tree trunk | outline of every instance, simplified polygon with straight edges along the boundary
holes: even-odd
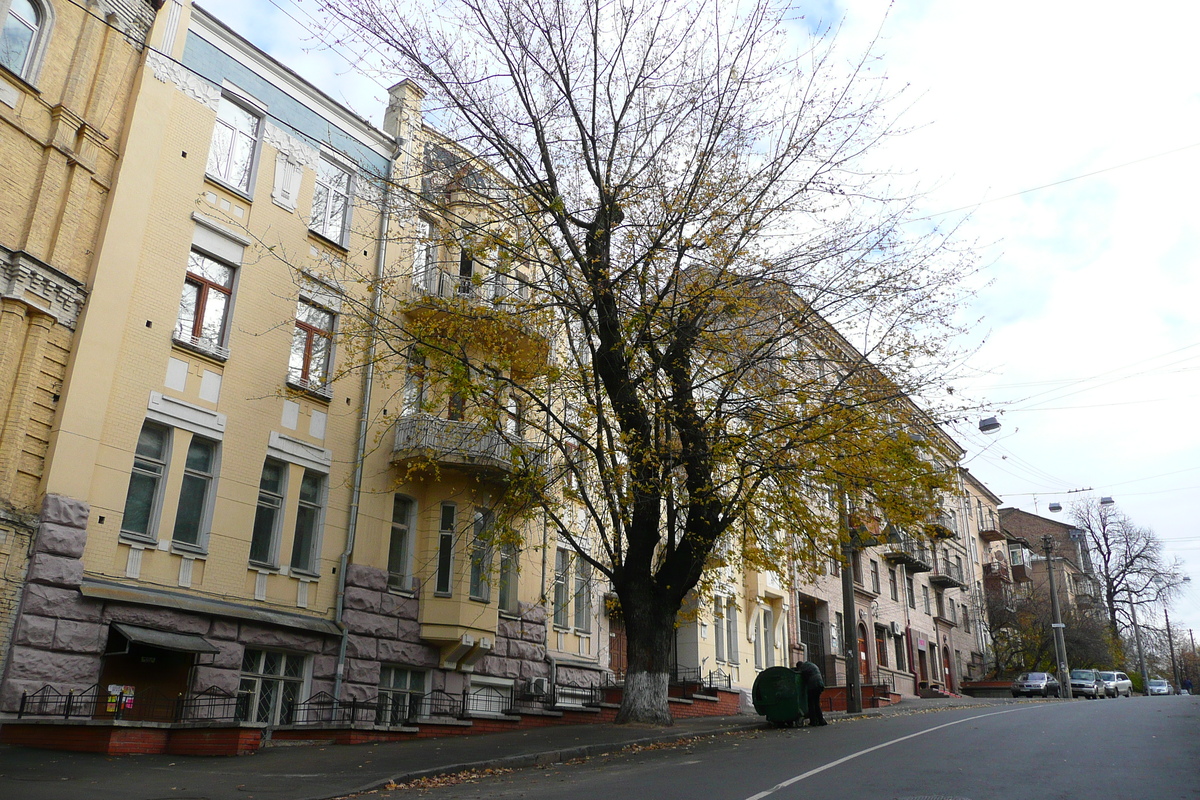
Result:
[[[623,604],[622,611],[625,619],[628,649],[628,665],[621,707],[615,721],[619,723],[643,723],[661,725],[672,725],[673,721],[668,702],[668,687],[671,668],[672,648],[678,604],[663,603]]]

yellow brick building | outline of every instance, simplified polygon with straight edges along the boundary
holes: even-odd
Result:
[[[6,652],[41,504],[41,486],[48,443],[82,310],[93,283],[97,242],[113,184],[129,98],[154,11],[149,3],[101,0],[89,5],[51,0],[1,0],[0,11],[6,37],[0,56],[0,273],[0,653]]]

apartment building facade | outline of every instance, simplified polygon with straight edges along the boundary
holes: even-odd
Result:
[[[96,249],[122,149],[122,132],[134,78],[154,15],[152,3],[100,0],[90,6],[46,0],[4,0],[0,5],[4,33],[0,56],[0,149],[5,167],[0,174],[0,363],[0,563],[0,667],[2,671],[42,506],[40,486],[44,475],[46,451],[85,302],[93,285]]]
[[[419,349],[387,340],[391,314],[436,330],[474,304],[486,305],[493,332],[473,340],[471,358],[486,364],[489,346],[504,346],[503,369],[533,375],[552,358],[548,337],[519,319],[530,285],[479,258],[456,228],[485,229],[488,210],[471,197],[473,159],[424,120],[421,89],[409,81],[392,86],[382,128],[360,119],[187,0],[170,0],[115,12],[138,37],[87,34],[93,84],[82,107],[108,113],[99,125],[77,127],[96,167],[64,145],[64,128],[40,146],[74,183],[27,186],[2,228],[8,283],[0,335],[24,345],[3,350],[11,397],[0,450],[10,507],[2,523],[25,531],[2,540],[33,557],[4,575],[14,625],[0,677],[0,712],[16,712],[36,697],[87,697],[104,714],[159,722],[168,700],[208,721],[228,717],[281,732],[313,715],[331,723],[343,704],[383,728],[435,717],[497,715],[555,692],[558,705],[583,705],[598,684],[625,671],[620,620],[576,546],[589,540],[583,513],[573,542],[555,537],[534,517],[510,544],[486,536],[518,461],[540,457],[514,398],[494,398],[501,414],[481,421],[463,397],[432,379]],[[865,542],[850,555],[819,554],[820,569],[722,570],[713,595],[682,618],[675,638],[678,673],[746,689],[763,668],[794,663],[801,648],[824,665],[831,685],[858,668],[866,682],[902,694],[957,689],[978,649],[968,600],[982,529],[954,498],[944,498],[942,516],[911,532],[864,519]],[[76,91],[43,39],[51,13],[24,10],[32,0],[10,0],[12,12],[35,21],[24,62],[0,77],[40,82],[42,106],[52,77]],[[952,469],[962,450],[936,426],[924,425],[939,469]],[[1,87],[0,113],[35,101]],[[852,571],[854,607],[842,607],[841,569]],[[68,112],[40,106],[49,132]],[[66,30],[68,12],[53,15],[55,36]],[[48,240],[42,218],[60,210]]]
[[[432,156],[455,152],[422,118],[420,89],[408,82],[393,87],[382,130],[361,120],[191,3],[171,0],[158,12],[136,79],[123,133],[127,156],[115,168],[110,208],[98,233],[94,278],[87,294],[37,490],[45,497],[26,581],[18,582],[20,611],[0,688],[0,708],[11,713],[44,688],[151,719],[161,706],[142,699],[184,698],[196,714],[235,714],[245,722],[283,729],[320,705],[313,698],[368,704],[380,725],[403,725],[422,715],[500,714],[521,696],[545,694],[550,679],[566,686],[596,684],[607,654],[600,603],[586,564],[552,542],[528,548],[484,546],[492,507],[519,447],[519,431],[497,436],[473,421],[459,399],[422,386],[419,366],[375,370],[369,348],[384,326],[355,331],[350,312],[371,308],[370,280],[390,285],[401,302],[378,313],[436,318],[452,302],[502,304],[501,283],[460,272],[466,259],[431,229],[445,222],[417,207]],[[518,369],[535,370],[546,362],[546,342],[524,331]]]

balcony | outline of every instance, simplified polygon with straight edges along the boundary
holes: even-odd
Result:
[[[1019,583],[1027,583],[1033,581],[1032,571],[1028,564],[1021,563],[1014,563],[1011,567],[1013,581]]]
[[[882,545],[882,557],[889,562],[904,564],[910,573],[927,572],[932,569],[932,557],[927,547],[913,538],[904,534],[895,534],[887,542]]]
[[[980,520],[979,529],[979,535],[985,542],[1001,542],[1006,540],[1006,536],[1000,529],[997,520],[993,517],[988,517]]]
[[[492,272],[483,278],[461,275],[437,268],[429,268],[413,276],[411,299],[403,311],[416,318],[436,319],[444,337],[480,343],[482,347],[503,354],[517,374],[539,374],[549,362],[550,339],[532,320],[533,307],[530,302],[530,285],[526,278]]]
[[[954,520],[948,515],[942,514],[926,523],[926,532],[931,539],[937,540],[952,539],[957,537],[957,532]]]
[[[530,459],[535,450],[532,445],[516,437],[498,432],[494,428],[476,423],[443,419],[427,414],[415,414],[402,417],[396,421],[396,434],[392,458],[393,464],[419,459],[428,459],[442,466],[475,471],[511,474],[520,467],[523,453]]]
[[[934,559],[934,567],[929,577],[930,584],[946,588],[964,588],[968,585],[964,582],[963,570],[958,564],[950,562],[948,558],[944,556],[940,559]]]
[[[1011,583],[1013,579],[1008,564],[1002,561],[994,560],[984,564],[984,572],[985,580],[998,580],[1007,583]]]

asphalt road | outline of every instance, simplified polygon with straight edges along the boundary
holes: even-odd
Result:
[[[595,758],[573,764],[521,770],[472,782],[420,791],[381,791],[372,797],[399,799],[418,796],[432,800],[570,798],[574,800],[671,800],[813,800],[817,798],[869,798],[873,800],[1056,800],[1167,800],[1200,797],[1200,696],[1084,701],[1054,701],[849,720],[818,729],[783,729],[716,736],[682,747]]]

